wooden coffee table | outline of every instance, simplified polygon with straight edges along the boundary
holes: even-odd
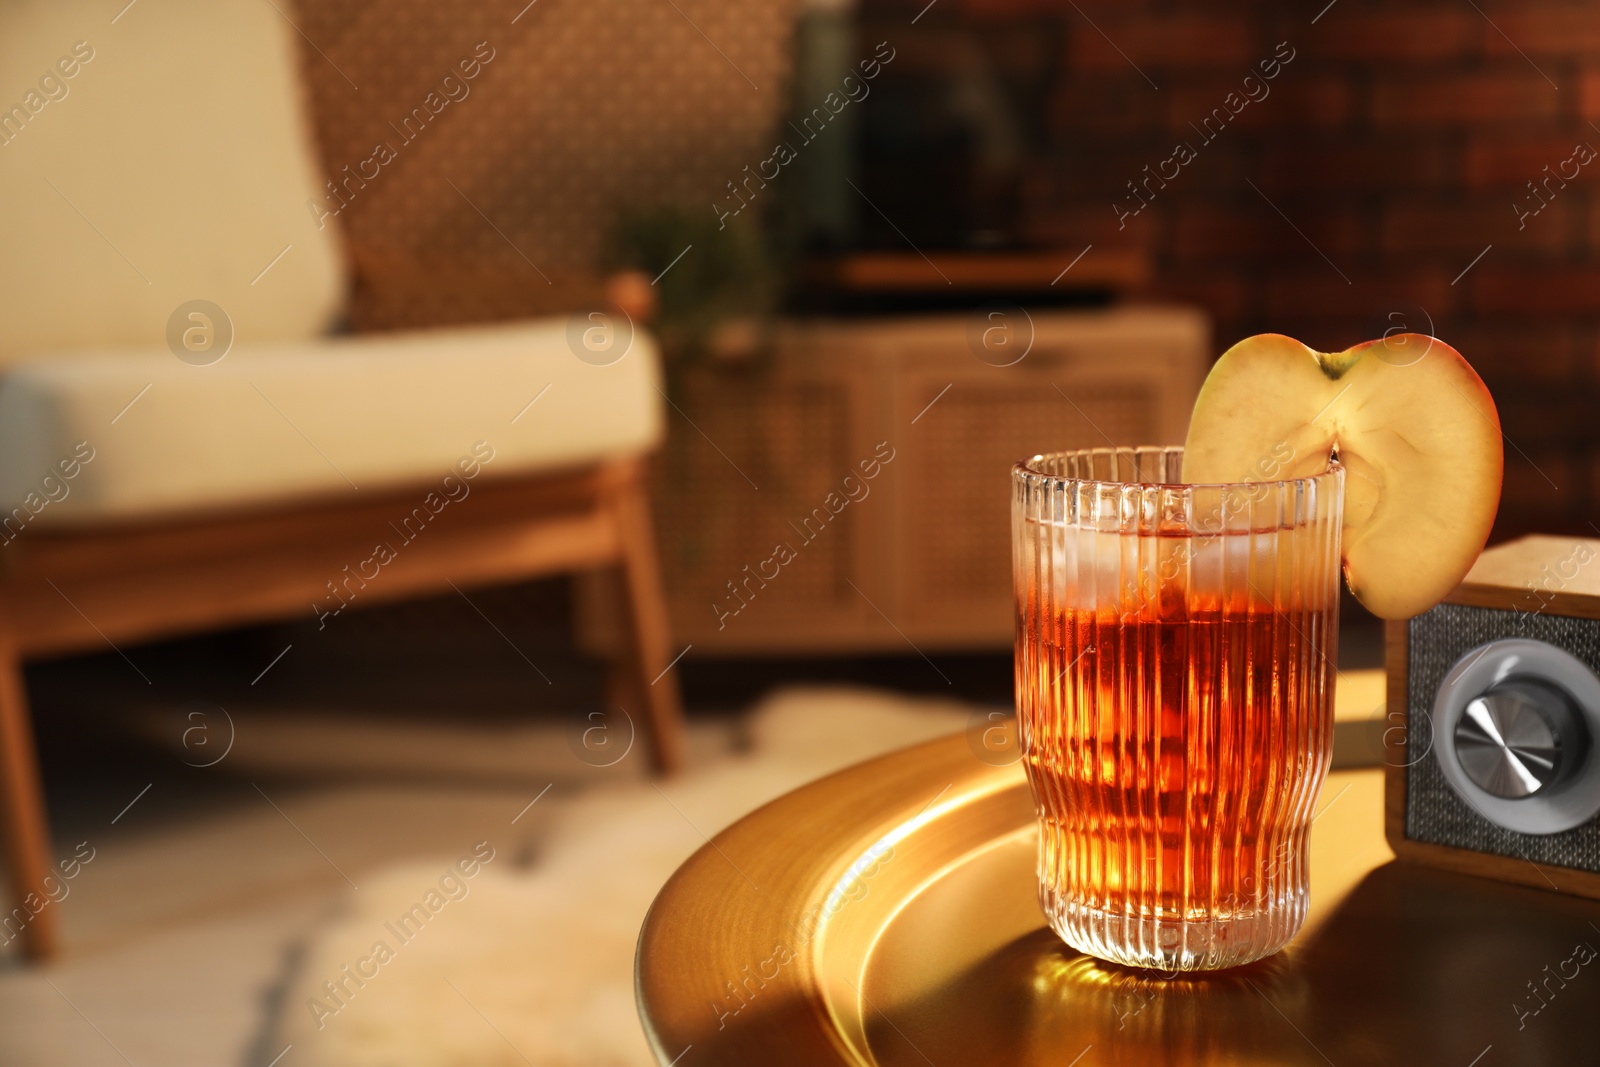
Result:
[[[641,933],[636,988],[645,1029],[660,1064],[795,1065],[962,1065],[1243,1064],[1439,1064],[1456,1067],[1597,1062],[1600,961],[1578,964],[1575,946],[1600,947],[1600,903],[1397,863],[1383,841],[1381,771],[1334,772],[1322,792],[1312,835],[1312,905],[1305,929],[1286,951],[1249,966],[1205,976],[1172,978],[1100,964],[1063,945],[1046,927],[1035,900],[1033,811],[1020,764],[992,765],[966,735],[905,750],[847,770],[782,797],[723,831],[679,869],[655,902]]]

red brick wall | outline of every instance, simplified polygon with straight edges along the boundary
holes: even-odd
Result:
[[[985,18],[1052,16],[1066,27],[1067,61],[1050,105],[1049,163],[1031,178],[1029,215],[1033,237],[1063,244],[1146,248],[1156,264],[1156,294],[1200,303],[1215,317],[1219,346],[1264,329],[1285,332],[1323,349],[1338,349],[1381,332],[1390,312],[1453,343],[1475,364],[1497,397],[1509,444],[1500,536],[1536,528],[1600,534],[1600,417],[1600,158],[1585,166],[1521,229],[1513,203],[1533,204],[1527,182],[1542,180],[1582,142],[1599,149],[1600,11],[1588,4],[1489,1],[1401,3],[1310,0],[1290,5],[1078,0],[1077,9],[1062,0],[970,1],[968,14]],[[1284,40],[1295,51],[1262,100],[1250,103],[1208,144],[1191,129]],[[1122,229],[1112,202],[1130,203],[1125,183],[1166,157],[1185,139],[1199,154]]]

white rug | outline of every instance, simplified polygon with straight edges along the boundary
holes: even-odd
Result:
[[[617,1067],[652,1064],[635,1011],[631,978],[636,937],[652,898],[674,869],[716,832],[755,807],[821,775],[886,751],[965,727],[973,708],[948,701],[919,701],[860,690],[831,688],[782,690],[751,714],[749,750],[665,783],[633,782],[570,802],[558,813],[531,808],[521,818],[556,818],[544,855],[527,871],[512,866],[510,825],[501,841],[462,842],[460,854],[363,878],[340,914],[311,940],[285,990],[270,1050],[292,1045],[284,1067]]]

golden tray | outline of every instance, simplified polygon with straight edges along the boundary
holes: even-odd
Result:
[[[1285,951],[1249,966],[1208,974],[1169,977],[1100,963],[1069,948],[1046,927],[1035,897],[1035,817],[1021,766],[987,764],[961,735],[866,762],[790,793],[725,829],[675,873],[651,908],[640,937],[635,978],[641,1018],[661,1065],[956,1067],[975,1065],[1086,1067],[1107,1064],[1441,1064],[1458,1067],[1597,1062],[1593,1005],[1600,1000],[1600,964],[1581,963],[1581,945],[1600,946],[1600,903],[1393,862],[1383,838],[1381,771],[1334,772],[1324,787],[1312,833],[1312,903],[1305,929]]]

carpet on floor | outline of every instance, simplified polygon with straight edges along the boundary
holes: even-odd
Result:
[[[264,1049],[291,1047],[295,1067],[646,1067],[653,1063],[635,1011],[632,964],[638,930],[659,887],[707,838],[756,807],[819,776],[893,749],[965,728],[978,715],[970,705],[843,688],[794,688],[776,692],[750,714],[747,745],[739,752],[664,782],[628,779],[540,812],[537,804],[518,816],[555,821],[533,866],[519,870],[496,840],[463,841],[460,853],[362,878],[336,915],[309,938],[282,987]]]

